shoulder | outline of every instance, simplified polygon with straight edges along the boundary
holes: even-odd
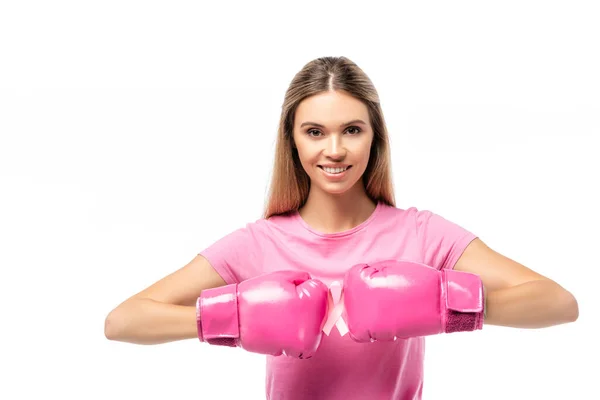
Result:
[[[262,218],[246,223],[244,227],[240,228],[246,235],[250,235],[256,238],[277,236],[281,232],[289,231],[294,225],[295,213],[288,213],[290,214],[272,216],[268,218]]]
[[[448,233],[456,230],[459,226],[448,219],[430,209],[422,208],[415,206],[411,206],[404,208],[385,205],[381,211],[385,220],[390,220],[409,230],[413,230],[420,235],[428,235],[438,233]]]
[[[386,219],[396,220],[405,224],[409,223],[413,223],[420,220],[425,220],[429,218],[434,215],[431,211],[427,210],[422,210],[415,206],[410,206],[405,208],[383,204],[382,203],[380,211],[381,215]]]
[[[433,223],[442,223],[447,220],[439,214],[429,209],[421,208],[416,207],[418,206],[411,206],[405,209],[400,208],[396,208],[396,212],[389,212],[392,214],[396,214],[399,218],[403,218],[414,223],[416,223],[417,227],[422,227],[428,224]]]

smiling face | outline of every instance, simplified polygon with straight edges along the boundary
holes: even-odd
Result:
[[[296,111],[294,125],[294,140],[302,166],[310,178],[311,186],[332,194],[342,194],[357,185],[362,185],[361,178],[367,167],[369,161],[371,145],[373,140],[373,132],[370,122],[369,113],[365,104],[345,92],[337,90],[324,92],[304,99],[299,105]]]

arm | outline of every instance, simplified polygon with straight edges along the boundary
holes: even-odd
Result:
[[[180,269],[165,277],[139,293],[126,300],[109,313],[105,320],[105,336],[111,340],[140,344],[156,344],[185,339],[197,338],[196,311],[195,303],[202,290],[226,285],[226,283],[205,258],[198,254],[193,260]]]
[[[479,239],[475,239],[467,247],[455,265],[455,270],[473,273],[480,277],[486,290],[486,313],[485,324],[521,328],[541,328],[575,321],[578,317],[578,305],[574,296],[555,282],[535,272],[521,264],[491,249]]]

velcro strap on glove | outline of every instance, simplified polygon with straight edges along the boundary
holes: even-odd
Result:
[[[239,320],[237,294],[237,284],[232,284],[219,287],[203,290],[196,303],[197,313],[196,311],[198,334],[199,340],[214,345],[220,345],[234,347],[238,345],[240,333],[239,332]]]
[[[484,316],[484,297],[483,284],[478,275],[462,271],[458,271],[449,269],[442,269],[442,293],[447,312],[444,323],[444,331],[448,333],[462,331],[470,331],[482,329]]]

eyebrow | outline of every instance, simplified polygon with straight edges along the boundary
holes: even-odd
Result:
[[[340,128],[351,124],[356,124],[356,123],[360,124],[367,125],[364,121],[359,119],[356,119],[342,124],[341,123]],[[320,124],[313,122],[312,122],[306,121],[308,122],[304,122],[300,125],[300,129],[301,128],[306,125],[310,125],[315,126],[322,128],[324,128],[324,126]]]

